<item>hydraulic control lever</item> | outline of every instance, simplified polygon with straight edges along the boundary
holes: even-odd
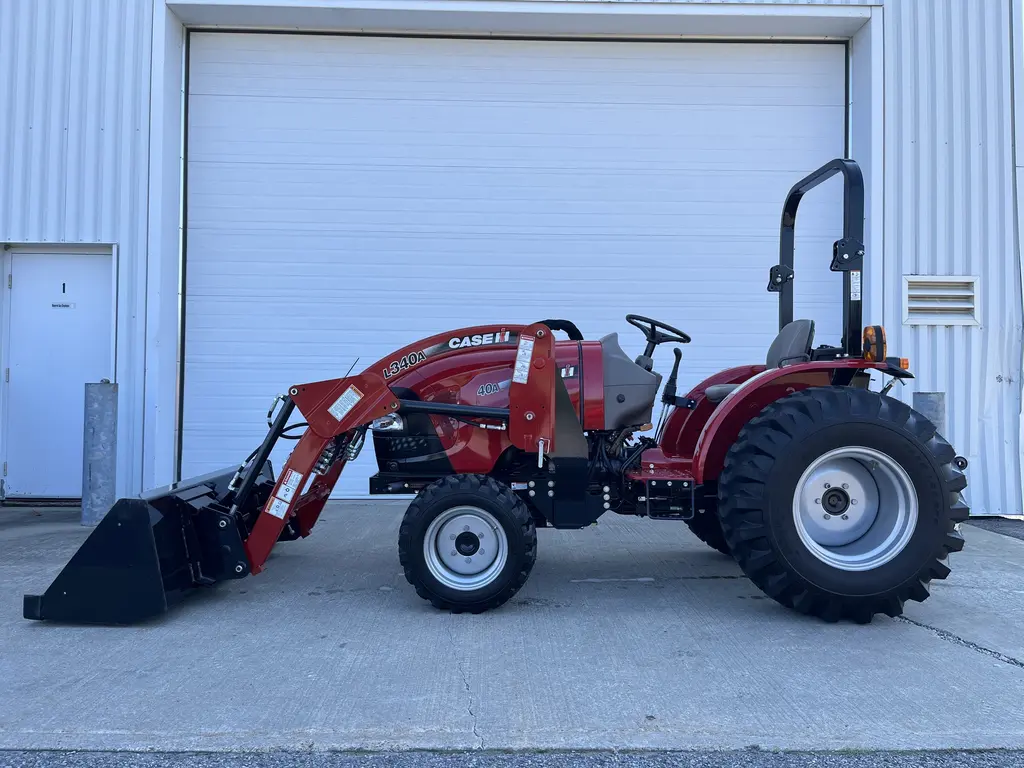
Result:
[[[695,407],[695,402],[687,398],[680,398],[676,396],[678,370],[680,365],[682,354],[681,350],[677,347],[673,349],[675,360],[670,374],[663,390],[662,403],[667,406],[673,406],[687,408]],[[660,441],[669,408],[663,408],[660,416],[655,438]]]
[[[675,357],[673,367],[664,387],[662,399],[662,403],[668,405],[685,408],[693,408],[695,404],[694,401],[688,398],[680,398],[676,396],[678,370],[680,365],[682,353],[678,347],[673,349],[673,353]]]

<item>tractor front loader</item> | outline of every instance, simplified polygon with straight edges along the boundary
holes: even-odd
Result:
[[[768,290],[779,294],[779,332],[762,362],[723,370],[679,396],[676,383],[687,334],[664,322],[631,313],[625,317],[646,339],[645,352],[631,360],[614,334],[588,341],[569,320],[471,327],[435,335],[397,351],[353,376],[292,386],[283,398],[263,444],[239,466],[117,502],[43,595],[25,595],[25,618],[85,623],[128,624],[159,615],[192,590],[261,572],[277,542],[308,537],[343,469],[370,441],[380,470],[368,480],[371,494],[415,495],[399,527],[398,556],[408,581],[420,596],[443,610],[478,613],[501,606],[521,588],[535,565],[539,528],[582,529],[609,512],[684,523],[703,541],[733,559],[756,586],[785,607],[828,620],[870,621],[876,614],[899,615],[906,600],[925,600],[930,582],[948,576],[948,554],[964,546],[956,526],[969,515],[963,497],[966,463],[922,415],[888,394],[894,382],[911,377],[908,361],[888,356],[884,327],[862,325],[864,184],[857,163],[840,158],[796,183],[783,205],[779,264],[770,269]],[[843,275],[843,332],[839,346],[814,345],[814,322],[793,318],[794,232],[801,197],[836,173],[844,175],[844,234],[833,246],[831,269]],[[295,427],[304,432],[276,479],[267,459],[278,439]],[[659,344],[677,344],[668,380],[653,370],[653,352]],[[659,389],[664,407],[656,430],[651,422]],[[306,422],[287,427],[296,409]],[[873,391],[872,374],[889,381]]]

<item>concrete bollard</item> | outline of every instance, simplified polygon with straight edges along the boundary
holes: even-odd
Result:
[[[117,429],[117,399],[118,385],[104,378],[100,383],[85,383],[85,405],[81,525],[96,526],[115,502],[116,447]]]
[[[947,436],[945,397],[945,392],[914,392],[913,397],[912,407],[931,421],[936,427],[940,435]]]

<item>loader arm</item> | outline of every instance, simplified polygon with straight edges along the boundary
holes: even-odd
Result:
[[[310,534],[344,467],[362,447],[365,431],[374,420],[395,412],[412,411],[496,420],[506,423],[511,443],[524,450],[538,453],[538,462],[555,448],[554,418],[556,370],[552,330],[542,322],[526,326],[480,326],[437,335],[405,348],[367,368],[357,376],[291,386],[281,414],[261,448],[260,455],[268,455],[282,431],[293,406],[302,414],[308,425],[281,472],[246,541],[245,548],[251,573],[260,573],[289,520],[296,519],[299,536]],[[399,398],[391,389],[424,360],[455,354],[461,349],[465,339],[470,344],[518,345],[507,409],[458,404],[409,401]],[[263,470],[258,460],[250,466],[236,505],[244,507],[246,483]]]
[[[558,320],[532,324],[476,326],[443,333],[404,348],[373,364],[357,375],[291,386],[262,444],[240,467],[224,469],[116,502],[42,595],[24,595],[24,618],[92,624],[132,624],[155,617],[199,587],[262,572],[277,541],[309,535],[346,464],[357,456],[373,420],[403,410],[487,420],[504,425],[510,441],[525,451],[552,452],[555,448],[556,378],[552,327],[579,335],[574,326]],[[458,354],[461,349],[491,346],[517,346],[516,382],[510,387],[509,408],[490,408],[468,404],[402,400],[392,389],[427,359]],[[268,459],[295,409],[305,418],[305,429],[275,481]]]

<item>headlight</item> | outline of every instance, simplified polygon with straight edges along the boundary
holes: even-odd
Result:
[[[401,417],[396,413],[392,413],[376,419],[371,424],[371,429],[377,432],[399,432],[404,430],[404,422]]]

